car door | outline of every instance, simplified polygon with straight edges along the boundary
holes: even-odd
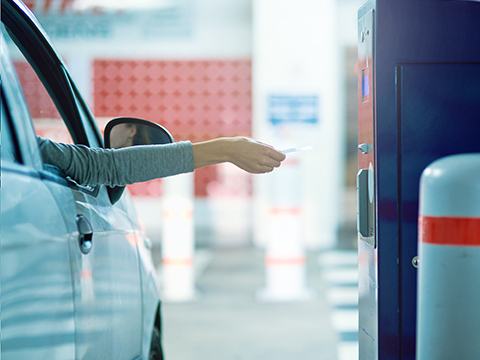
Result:
[[[113,205],[105,186],[95,187],[80,186],[72,189],[75,202],[76,215],[86,220],[92,231],[91,249],[87,251],[71,251],[72,269],[74,276],[75,306],[77,330],[77,358],[82,359],[133,359],[139,357],[141,353],[142,321],[142,300],[137,243],[140,239],[132,224],[133,207],[127,205],[125,198]],[[80,115],[87,134],[94,134],[96,130],[88,119],[89,115],[88,110],[75,90],[74,94]],[[76,88],[71,78],[72,88]],[[91,142],[96,140],[89,137]]]
[[[8,58],[2,35],[1,62],[2,83],[1,89],[1,253],[1,356],[5,360],[42,359],[75,359],[75,331],[72,275],[70,266],[69,239],[72,232],[65,222],[69,215],[74,215],[74,206],[72,192],[43,171],[36,141],[26,107],[14,75],[14,71]]]
[[[75,345],[75,359],[135,359],[141,355],[142,315],[139,269],[135,234],[127,211],[121,204],[112,206],[105,187],[100,185],[80,186],[73,179],[65,178],[57,168],[54,173],[42,170],[42,174],[50,179],[47,186],[55,186],[56,200],[68,233],[68,244],[73,295]],[[29,60],[21,62],[19,54],[13,54],[18,71],[29,71],[27,75],[18,74],[20,79],[31,79],[34,74],[44,88],[44,94],[57,111],[52,116],[42,106],[30,105],[29,109],[37,135],[54,133],[68,134],[73,143],[97,146],[101,144],[99,133],[88,110],[76,89],[64,66],[35,22],[32,14],[28,10],[11,1],[2,1],[2,21],[6,26],[13,41],[9,41],[9,46]],[[32,85],[23,84],[27,103],[38,104],[39,93],[31,91]],[[59,130],[57,120],[62,120],[63,130]]]

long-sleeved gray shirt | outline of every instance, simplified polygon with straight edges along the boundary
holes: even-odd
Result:
[[[37,137],[44,164],[53,165],[63,170],[65,174],[81,185],[92,185],[103,184],[111,186],[120,186],[194,171],[193,153],[192,144],[188,141],[159,145],[134,146],[120,149],[112,149],[92,148],[82,145],[73,145],[57,143],[50,140]]]

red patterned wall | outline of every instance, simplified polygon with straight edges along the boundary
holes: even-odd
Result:
[[[142,117],[161,124],[168,128],[176,140],[186,140],[198,141],[220,136],[249,135],[251,131],[251,60],[209,61],[130,61],[96,60],[94,63],[95,115],[103,117],[124,116]]]
[[[156,60],[103,60],[99,59],[94,61],[94,112],[97,117],[131,116],[144,118],[158,123],[166,127],[172,134],[176,141],[183,140],[200,141],[223,136],[251,136],[251,63],[250,59],[234,60],[200,60],[196,61]],[[195,196],[207,196],[208,183],[218,180],[216,166],[195,171]],[[153,193],[146,191],[147,184],[137,184],[129,190],[135,195]],[[251,181],[248,181],[247,193],[251,194]]]
[[[62,119],[56,108],[48,93],[31,66],[25,61],[15,61],[14,65],[30,114],[32,118],[41,118]]]
[[[15,61],[14,64],[30,115],[32,119],[36,134],[42,137],[50,139],[59,142],[73,144],[73,141],[60,115],[48,93],[33,69],[26,61]]]

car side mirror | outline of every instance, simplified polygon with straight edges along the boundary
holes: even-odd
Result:
[[[155,123],[143,119],[128,117],[121,117],[110,120],[106,125],[104,133],[104,138],[105,148],[117,149],[132,146],[145,145],[164,144],[173,143],[174,141],[170,133],[163,127]],[[106,187],[112,204],[116,203],[120,198],[126,186],[118,186],[114,187]]]

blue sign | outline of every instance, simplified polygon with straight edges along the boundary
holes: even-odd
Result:
[[[269,120],[273,125],[277,125],[285,123],[299,123],[316,124],[319,120],[318,111],[319,113],[319,100],[317,95],[304,96],[282,95],[271,95],[268,99],[268,114]]]

